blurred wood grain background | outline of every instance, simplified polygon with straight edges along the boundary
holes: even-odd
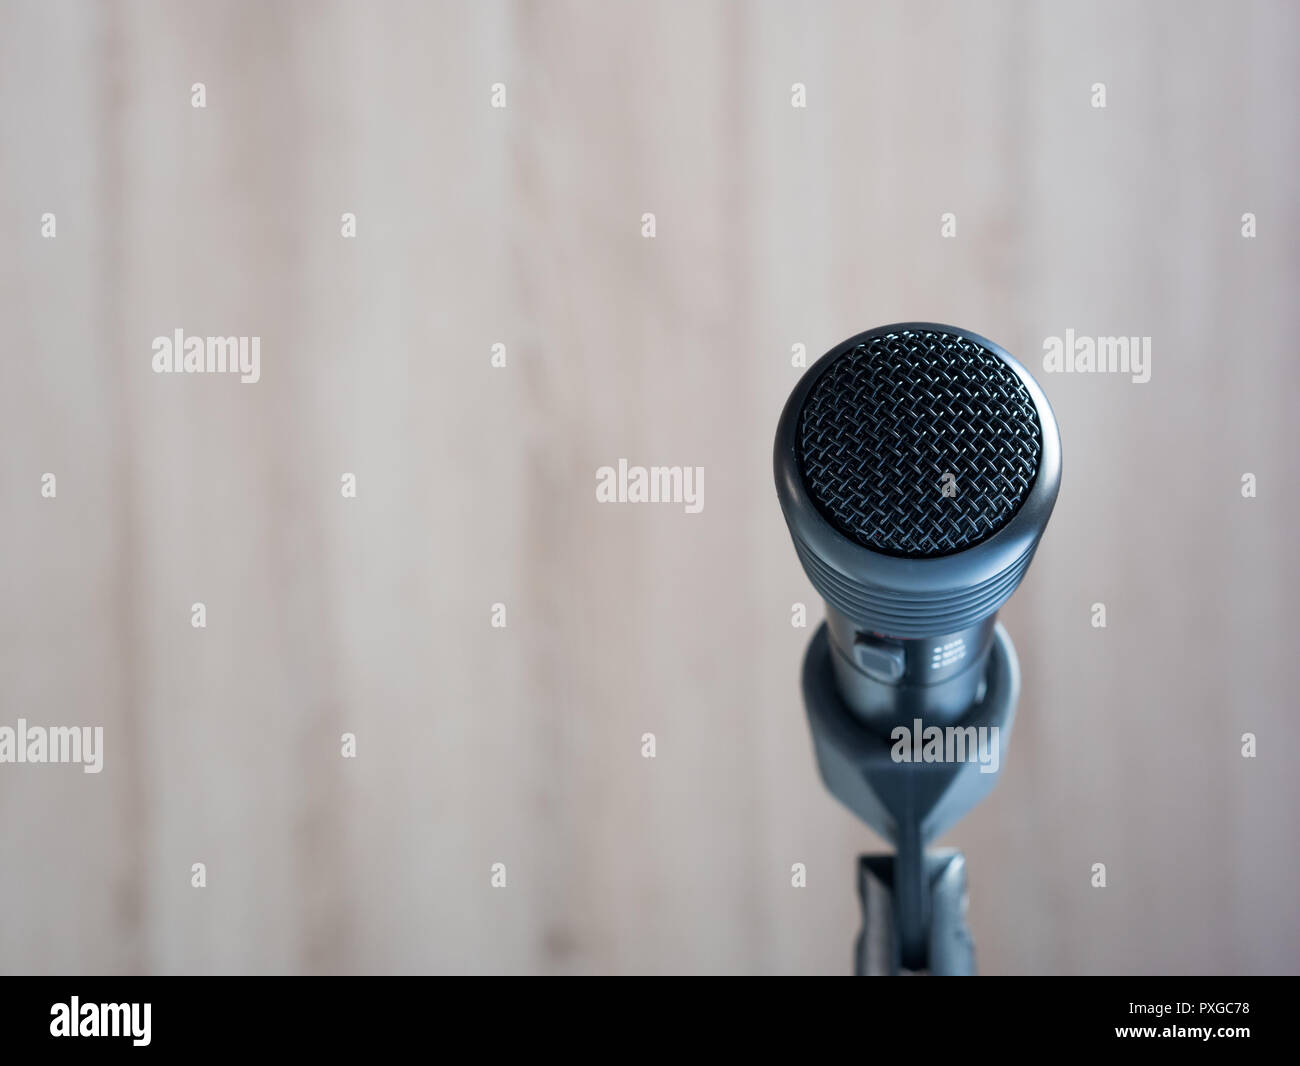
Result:
[[[1290,3],[230,3],[49,3],[0,2],[0,296],[3,598],[0,610],[0,723],[103,725],[105,770],[0,765],[0,970],[7,972],[848,972],[857,925],[854,856],[880,846],[818,783],[797,686],[807,631],[790,627],[792,602],[820,609],[791,549],[771,485],[770,442],[800,342],[813,357],[861,328],[910,318],[956,323],[997,339],[1039,375],[1063,427],[1064,488],[1042,550],[1004,615],[1025,675],[1015,735],[999,788],[946,838],[968,854],[972,924],[983,973],[1297,971],[1297,741],[1295,405],[1298,391],[1300,10]],[[152,374],[151,339],[176,330],[262,337],[261,382]],[[594,473],[616,461],[705,466],[705,511],[596,505]],[[1153,337],[1152,380],[1041,374],[1043,339],[1065,332]],[[508,889],[488,886],[492,863],[507,864]],[[358,758],[340,758],[341,733],[357,734]],[[340,238],[341,213],[357,214],[357,239]],[[42,473],[57,473],[57,499],[40,498]],[[357,474],[357,499],[339,495],[342,472]],[[656,733],[658,758],[640,758],[642,733]],[[941,213],[957,215],[957,238],[940,238]],[[1242,733],[1258,735],[1258,758],[1241,758]],[[190,887],[192,863],[207,864],[208,888]],[[792,863],[808,865],[808,888],[791,888]],[[507,604],[507,629],[488,624],[494,602]],[[41,239],[43,213],[57,214],[57,239]]]

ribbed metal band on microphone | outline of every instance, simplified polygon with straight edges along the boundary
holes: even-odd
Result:
[[[863,626],[881,634],[909,639],[964,630],[998,610],[1014,592],[1030,562],[1036,545],[1032,545],[1008,567],[975,586],[954,592],[925,593],[901,592],[883,585],[870,584],[836,572],[796,538],[795,548],[810,581],[821,597],[849,618]]]

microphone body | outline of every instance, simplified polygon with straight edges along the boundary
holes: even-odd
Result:
[[[847,705],[861,718],[885,731],[897,722],[917,719],[945,724],[959,720],[983,696],[984,669],[993,639],[996,614],[958,632],[904,640],[865,629],[867,624],[849,617],[827,605],[826,618],[836,684]]]
[[[778,495],[797,553],[812,584],[826,602],[827,628],[836,687],[849,711],[880,733],[917,718],[941,724],[957,721],[982,699],[998,610],[1018,587],[1038,545],[1060,488],[1060,443],[1055,418],[1039,385],[1009,353],[976,333],[937,323],[906,323],[870,330],[841,343],[810,367],[793,391],[778,425],[773,459]]]

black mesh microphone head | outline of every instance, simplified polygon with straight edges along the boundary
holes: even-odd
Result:
[[[924,638],[965,630],[994,614],[1018,586],[1047,523],[1060,483],[1060,441],[1054,417],[1041,389],[1022,366],[996,344],[965,330],[924,322],[875,328],[838,345],[809,369],[796,387],[781,416],[774,451],[778,495],[798,553],[809,578],[828,604],[863,629],[903,639]]]

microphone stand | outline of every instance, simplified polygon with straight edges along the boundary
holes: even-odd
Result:
[[[966,884],[964,856],[954,849],[926,851],[926,845],[945,832],[992,790],[1005,757],[1018,700],[1019,670],[1013,644],[999,622],[985,666],[984,694],[953,727],[995,730],[1000,753],[996,771],[975,761],[896,761],[891,753],[896,743],[865,726],[844,703],[835,684],[825,623],[813,635],[803,664],[802,689],[819,769],[827,789],[857,816],[896,847],[896,854],[860,856],[858,866],[858,885],[864,923],[856,944],[855,973],[870,976],[927,973],[937,975],[974,975],[975,966],[973,943],[965,920]]]

